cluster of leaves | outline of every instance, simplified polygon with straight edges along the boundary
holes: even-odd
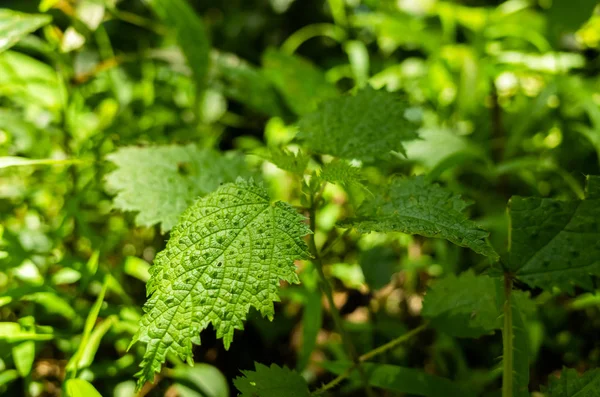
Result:
[[[597,281],[600,274],[600,122],[597,65],[600,24],[596,2],[585,0],[575,9],[564,2],[508,1],[498,6],[466,6],[455,2],[327,1],[251,1],[241,5],[189,1],[45,0],[12,3],[0,10],[0,214],[0,392],[15,395],[117,396],[150,395],[273,397],[324,395],[529,396],[532,391],[549,397],[598,396],[600,351],[596,336],[600,318]],[[290,34],[290,20],[303,25]]]

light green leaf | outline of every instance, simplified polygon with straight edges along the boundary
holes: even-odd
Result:
[[[385,364],[367,363],[361,364],[366,375],[368,382],[371,386],[378,387],[387,390],[414,395],[430,397],[474,397],[476,394],[447,379],[431,375],[416,369]],[[353,363],[339,361],[323,363],[323,367],[327,370],[336,374],[343,374]],[[359,382],[361,378],[355,369],[350,375],[350,379]]]
[[[25,166],[48,165],[62,165],[75,164],[80,162],[79,160],[71,159],[30,159],[21,157],[11,156],[7,156],[5,157],[0,157],[0,169],[5,168],[19,166]]]
[[[360,168],[353,166],[342,160],[336,159],[324,165],[319,175],[322,180],[327,182],[340,185],[344,187],[356,187],[362,190],[367,191],[366,187],[362,184],[363,178],[362,173]]]
[[[240,397],[309,397],[310,395],[306,381],[296,372],[285,367],[280,367],[274,364],[268,367],[259,363],[255,363],[255,371],[242,371],[244,377],[238,377],[234,379],[234,384],[241,393]]]
[[[408,179],[395,179],[382,191],[373,198],[366,201],[359,211],[359,217],[343,222],[341,226],[353,226],[362,232],[391,232],[396,231],[411,234],[417,234],[427,237],[444,238],[460,246],[469,248],[478,253],[489,257],[493,260],[497,260],[498,256],[494,250],[486,241],[488,233],[466,217],[464,211],[469,204],[458,196],[436,184],[429,184],[422,176]]]
[[[89,356],[93,359],[97,346],[89,346],[93,329],[95,325],[107,290],[109,277],[107,277],[99,294],[86,319],[82,336],[78,349],[66,365],[66,370],[72,374],[75,375],[79,369],[83,368],[88,360],[91,362]],[[107,330],[100,334],[100,338],[107,331]],[[95,343],[99,344],[99,339]]]
[[[450,275],[433,283],[425,296],[422,313],[424,317],[432,319],[432,323],[436,328],[441,329],[453,336],[468,337],[477,337],[500,328],[503,324],[500,318],[501,310],[497,301],[502,298],[503,292],[499,282],[487,276],[477,276],[470,270],[458,276]]]
[[[20,376],[24,377],[28,376],[31,371],[32,366],[35,358],[35,343],[32,341],[26,341],[16,345],[12,347],[12,356],[17,370]]]
[[[85,380],[81,379],[69,379],[65,384],[66,397],[102,397],[92,384]]]
[[[274,164],[279,168],[297,175],[302,176],[308,164],[310,157],[301,151],[294,153],[284,149],[278,148],[269,148],[269,154],[265,156],[268,161]]]
[[[172,373],[172,377],[176,383],[174,387],[177,391],[179,397],[228,397],[230,394],[227,380],[223,374],[215,367],[211,365],[203,363],[198,363],[193,366],[195,367],[181,366],[175,368]]]
[[[106,185],[109,190],[117,193],[114,202],[115,207],[124,211],[137,211],[136,223],[141,226],[151,226],[160,222],[163,233],[170,230],[177,221],[182,212],[196,199],[214,190],[222,183],[234,181],[237,176],[250,176],[243,157],[233,153],[221,154],[211,149],[200,149],[193,145],[185,146],[158,146],[145,148],[129,147],[122,148],[106,157],[117,165],[117,169],[106,176]]]
[[[210,59],[209,55],[210,47],[210,42],[203,22],[186,0],[146,0],[146,1],[169,29],[175,34],[177,41],[185,56],[192,71],[196,85],[198,91],[202,91],[205,85]]]
[[[26,341],[40,341],[51,340],[54,336],[51,334],[38,334],[34,332],[23,329],[19,323],[11,322],[0,322],[0,340],[4,340],[9,343],[19,342]]]
[[[323,101],[315,112],[303,116],[299,122],[299,138],[303,139],[309,147],[317,153],[328,154],[338,157],[350,159],[371,160],[385,155],[393,151],[405,152],[401,142],[417,138],[417,126],[405,116],[408,105],[398,94],[375,90],[369,87],[360,91],[354,96],[344,96],[339,98]]]
[[[262,61],[264,74],[271,80],[274,85],[282,94],[288,106],[298,115],[302,115],[314,111],[317,107],[318,103],[325,99],[335,97],[339,94],[334,85],[329,83],[325,78],[324,73],[308,61],[298,56],[283,53],[273,49],[269,49],[263,55]]]
[[[518,278],[531,286],[546,289],[558,287],[571,293],[575,285],[588,289],[593,289],[592,275],[600,275],[600,176],[588,176],[587,198],[583,200],[562,201],[554,199],[512,197],[509,206],[511,220],[509,269],[514,272]]]
[[[243,329],[243,323],[251,307],[256,308],[262,315],[272,319],[274,312],[273,302],[279,300],[277,292],[281,279],[291,283],[298,283],[294,260],[310,258],[303,236],[310,232],[302,216],[286,203],[280,202],[271,203],[266,190],[251,180],[238,179],[236,183],[225,184],[216,191],[197,201],[183,214],[172,232],[166,248],[156,256],[147,287],[149,298],[145,306],[141,326],[132,343],[138,340],[148,344],[139,376],[140,384],[153,379],[153,374],[159,370],[167,354],[172,353],[192,362],[192,344],[200,344],[199,333],[212,323],[218,337],[222,338],[226,348],[230,347],[235,329]]]
[[[103,337],[118,320],[118,316],[110,316],[95,327],[87,340],[77,364],[78,369],[89,367],[92,363]]]
[[[149,269],[150,265],[144,260],[140,258],[130,256],[125,259],[124,270],[125,273],[142,281],[147,282],[150,277]]]
[[[0,387],[1,387],[10,383],[18,379],[19,378],[19,374],[17,370],[5,370],[1,372],[0,373]]]
[[[590,370],[580,375],[575,369],[564,368],[559,377],[550,377],[548,388],[544,392],[547,397],[600,397],[600,369]]]
[[[14,45],[22,38],[28,34],[31,33],[50,22],[52,18],[48,15],[28,14],[14,11],[7,9],[0,9],[0,53],[8,49]]]

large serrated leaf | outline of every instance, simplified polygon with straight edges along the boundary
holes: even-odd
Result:
[[[115,207],[121,210],[138,212],[135,221],[139,226],[149,226],[160,223],[162,232],[170,230],[177,221],[182,212],[196,199],[216,189],[221,183],[232,182],[239,176],[249,176],[243,157],[232,153],[223,155],[213,150],[200,149],[193,145],[186,146],[160,146],[144,148],[130,147],[122,148],[106,157],[119,167],[106,177],[107,188],[117,194],[114,200]]]
[[[427,237],[444,238],[460,246],[467,247],[478,253],[489,257],[493,260],[497,259],[498,255],[486,241],[488,233],[466,217],[463,210],[469,205],[458,196],[436,184],[430,184],[422,177],[407,179],[395,179],[382,191],[372,199],[368,200],[359,211],[359,217],[343,222],[341,226],[353,226],[362,232],[391,232],[396,231],[411,234],[417,234]]]
[[[545,395],[549,397],[600,397],[600,369],[590,370],[581,375],[574,369],[564,368],[559,377],[550,377],[548,389],[545,391]]]
[[[279,300],[277,292],[281,279],[291,283],[299,282],[293,261],[310,257],[303,237],[310,232],[302,217],[290,206],[282,202],[271,203],[266,190],[252,181],[238,180],[235,184],[224,184],[216,191],[194,203],[181,217],[179,222],[172,231],[167,247],[157,255],[147,287],[150,297],[145,306],[140,328],[134,339],[148,344],[139,376],[141,382],[152,379],[169,352],[188,360],[192,360],[192,343],[200,344],[199,332],[212,324],[227,349],[231,343],[235,329],[243,329],[243,323],[250,308],[255,308],[264,316],[272,318],[274,313],[273,302]]]
[[[570,292],[577,286],[588,289],[593,289],[592,275],[600,275],[600,177],[591,175],[588,179],[588,194],[585,200],[562,201],[554,199],[513,197],[510,202],[511,232],[509,270],[513,271],[519,279],[534,287],[549,289],[556,286]]]
[[[256,371],[241,371],[245,376],[234,379],[234,384],[241,393],[240,397],[306,397],[310,396],[307,383],[298,373],[285,367],[280,367],[274,364],[268,367],[259,363],[255,363]]]
[[[50,22],[52,18],[48,15],[32,14],[21,13],[7,9],[0,9],[0,52],[7,50],[18,42],[22,38],[28,34],[31,33]]]
[[[369,87],[360,91],[354,96],[346,96],[322,102],[315,112],[305,115],[299,122],[300,138],[304,139],[309,147],[317,153],[328,154],[343,158],[351,159],[370,160],[384,155],[392,151],[404,152],[401,142],[416,139],[417,135],[417,125],[408,119],[405,115],[408,105],[396,94],[383,91],[377,91]]]

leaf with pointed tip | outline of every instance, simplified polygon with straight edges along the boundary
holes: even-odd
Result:
[[[162,233],[170,230],[177,221],[182,212],[196,199],[216,189],[221,183],[232,182],[239,176],[247,177],[251,175],[242,156],[233,153],[223,154],[207,149],[200,149],[193,145],[180,146],[133,147],[121,148],[106,158],[117,165],[117,169],[106,176],[107,189],[117,194],[114,200],[115,207],[121,210],[138,212],[135,221],[139,226],[151,226],[160,222]]]
[[[575,285],[588,289],[593,289],[593,276],[600,275],[600,176],[589,176],[588,181],[587,196],[585,200],[562,201],[554,199],[512,197],[509,206],[511,221],[509,270],[515,272],[517,278],[532,286],[547,289],[558,287],[568,292],[572,292]]]
[[[489,257],[493,260],[497,260],[498,255],[486,240],[488,233],[466,217],[463,210],[469,205],[458,196],[436,184],[429,184],[422,176],[408,179],[395,179],[381,192],[373,198],[366,201],[359,211],[359,217],[342,222],[341,226],[352,226],[363,232],[391,232],[395,231],[428,237],[443,238],[463,247],[467,247],[478,253]]]
[[[242,371],[245,377],[238,377],[234,379],[234,385],[241,393],[240,397],[309,397],[310,393],[306,382],[302,376],[298,373],[285,367],[280,367],[274,364],[269,367],[259,363],[255,363],[256,371]]]
[[[224,346],[229,349],[235,329],[243,329],[243,323],[251,306],[272,320],[274,313],[273,302],[279,300],[277,292],[281,279],[291,283],[299,283],[293,261],[310,257],[303,237],[311,232],[304,222],[304,218],[289,205],[282,202],[271,203],[266,190],[251,180],[238,179],[236,183],[226,184],[188,208],[172,231],[166,248],[156,256],[147,287],[149,298],[145,305],[140,328],[133,340],[147,343],[141,370],[138,374],[140,383],[151,380],[170,352],[188,361],[192,361],[192,344],[200,344],[199,332],[212,323],[218,337],[223,339]]]
[[[266,159],[277,166],[279,168],[302,177],[310,159],[306,154],[300,151],[294,153],[284,149],[276,148],[270,148],[269,153]]]
[[[378,91],[369,87],[360,91],[355,96],[345,96],[325,101],[321,103],[316,111],[302,117],[299,122],[299,138],[305,140],[307,146],[318,153],[349,159],[372,160],[394,151],[405,152],[401,142],[417,139],[417,125],[406,117],[407,103],[397,94],[384,91]]]
[[[0,9],[0,52],[4,51],[15,45],[18,41],[28,34],[33,32],[45,25],[49,23],[52,19],[49,15],[34,14],[30,14],[18,12],[7,9]]]
[[[564,368],[559,377],[550,377],[548,388],[544,392],[549,397],[600,397],[600,369],[596,369],[588,371],[581,375],[574,369]]]

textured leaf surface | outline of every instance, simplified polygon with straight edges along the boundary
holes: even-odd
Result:
[[[265,52],[262,59],[264,73],[281,93],[290,109],[299,116],[315,110],[318,103],[325,99],[335,97],[339,94],[335,86],[327,81],[323,72],[310,62],[300,57],[270,49]]]
[[[17,12],[7,9],[0,9],[0,52],[8,49],[17,43],[21,38],[47,24],[51,21],[51,17],[47,15],[29,14]]]
[[[320,176],[321,179],[327,182],[344,186],[349,186],[353,185],[358,186],[363,186],[361,182],[363,178],[361,172],[360,168],[351,165],[344,161],[339,160],[335,160],[324,165],[321,171]]]
[[[360,210],[358,218],[344,222],[343,225],[355,226],[360,232],[391,232],[396,231],[411,234],[417,234],[427,237],[444,238],[460,246],[467,247],[480,254],[488,256],[493,260],[497,259],[498,255],[486,241],[488,233],[466,217],[464,211],[468,204],[458,196],[436,184],[430,184],[421,177],[406,179],[397,179],[391,182],[386,189],[365,203]]]
[[[221,183],[232,182],[239,176],[250,176],[242,157],[231,153],[224,155],[212,150],[200,149],[193,145],[186,146],[161,146],[144,148],[130,147],[122,148],[106,157],[119,167],[107,176],[107,188],[117,193],[114,202],[115,207],[124,211],[137,211],[136,223],[141,226],[149,226],[160,223],[162,232],[170,230],[175,224],[181,214],[195,199],[216,189]]]
[[[203,21],[195,12],[186,0],[146,0],[156,14],[160,17],[163,22],[175,35],[178,43],[185,56],[192,71],[198,90],[201,90],[204,86],[208,69],[210,58],[209,58],[210,44]]]
[[[274,311],[273,302],[279,300],[277,292],[281,280],[298,283],[293,260],[310,258],[303,237],[310,232],[303,219],[290,205],[280,202],[271,203],[265,189],[257,184],[240,179],[235,183],[223,185],[218,190],[195,202],[181,217],[179,223],[175,226],[165,249],[156,256],[147,288],[150,297],[145,306],[140,328],[134,339],[147,343],[139,381],[151,380],[170,351],[187,360],[192,360],[192,343],[200,344],[199,332],[212,323],[218,337],[222,338],[226,349],[231,344],[235,329],[243,329],[243,323],[250,308],[254,307],[264,316],[272,318]]]
[[[452,335],[464,337],[476,337],[502,327],[502,322],[500,318],[501,310],[499,306],[499,294],[503,295],[501,287],[497,281],[487,276],[477,276],[470,270],[458,276],[450,275],[434,283],[425,296],[422,315],[432,319],[434,325]]]
[[[556,286],[567,291],[572,291],[574,285],[589,289],[593,289],[593,281],[591,275],[600,275],[600,176],[591,176],[588,180],[588,197],[584,200],[562,201],[553,199],[512,197],[510,204],[511,226],[511,243],[509,267],[519,279],[534,287],[549,289]]]
[[[404,152],[401,142],[417,138],[417,126],[405,117],[407,105],[395,94],[384,91],[377,91],[371,88],[367,88],[360,91],[354,96],[347,96],[325,101],[319,105],[318,110],[303,117],[299,122],[300,138],[304,139],[309,147],[319,153],[332,155],[343,158],[369,160],[386,154],[393,150]]]
[[[274,364],[269,367],[255,362],[256,371],[241,371],[245,376],[234,379],[234,385],[241,393],[240,397],[306,397],[310,396],[308,386],[306,382],[299,373],[284,367],[282,368]]]
[[[550,377],[548,388],[545,391],[545,395],[549,397],[600,397],[600,369],[590,370],[581,375],[576,370],[564,368],[559,377]]]
[[[378,387],[387,390],[413,395],[431,397],[475,397],[474,393],[447,379],[431,375],[416,369],[385,364],[367,363],[361,364],[365,372],[370,386]],[[347,370],[352,364],[347,362],[339,361],[334,362],[325,362],[322,367],[335,374],[341,374]],[[360,378],[357,371],[353,371],[349,379],[360,383]]]

